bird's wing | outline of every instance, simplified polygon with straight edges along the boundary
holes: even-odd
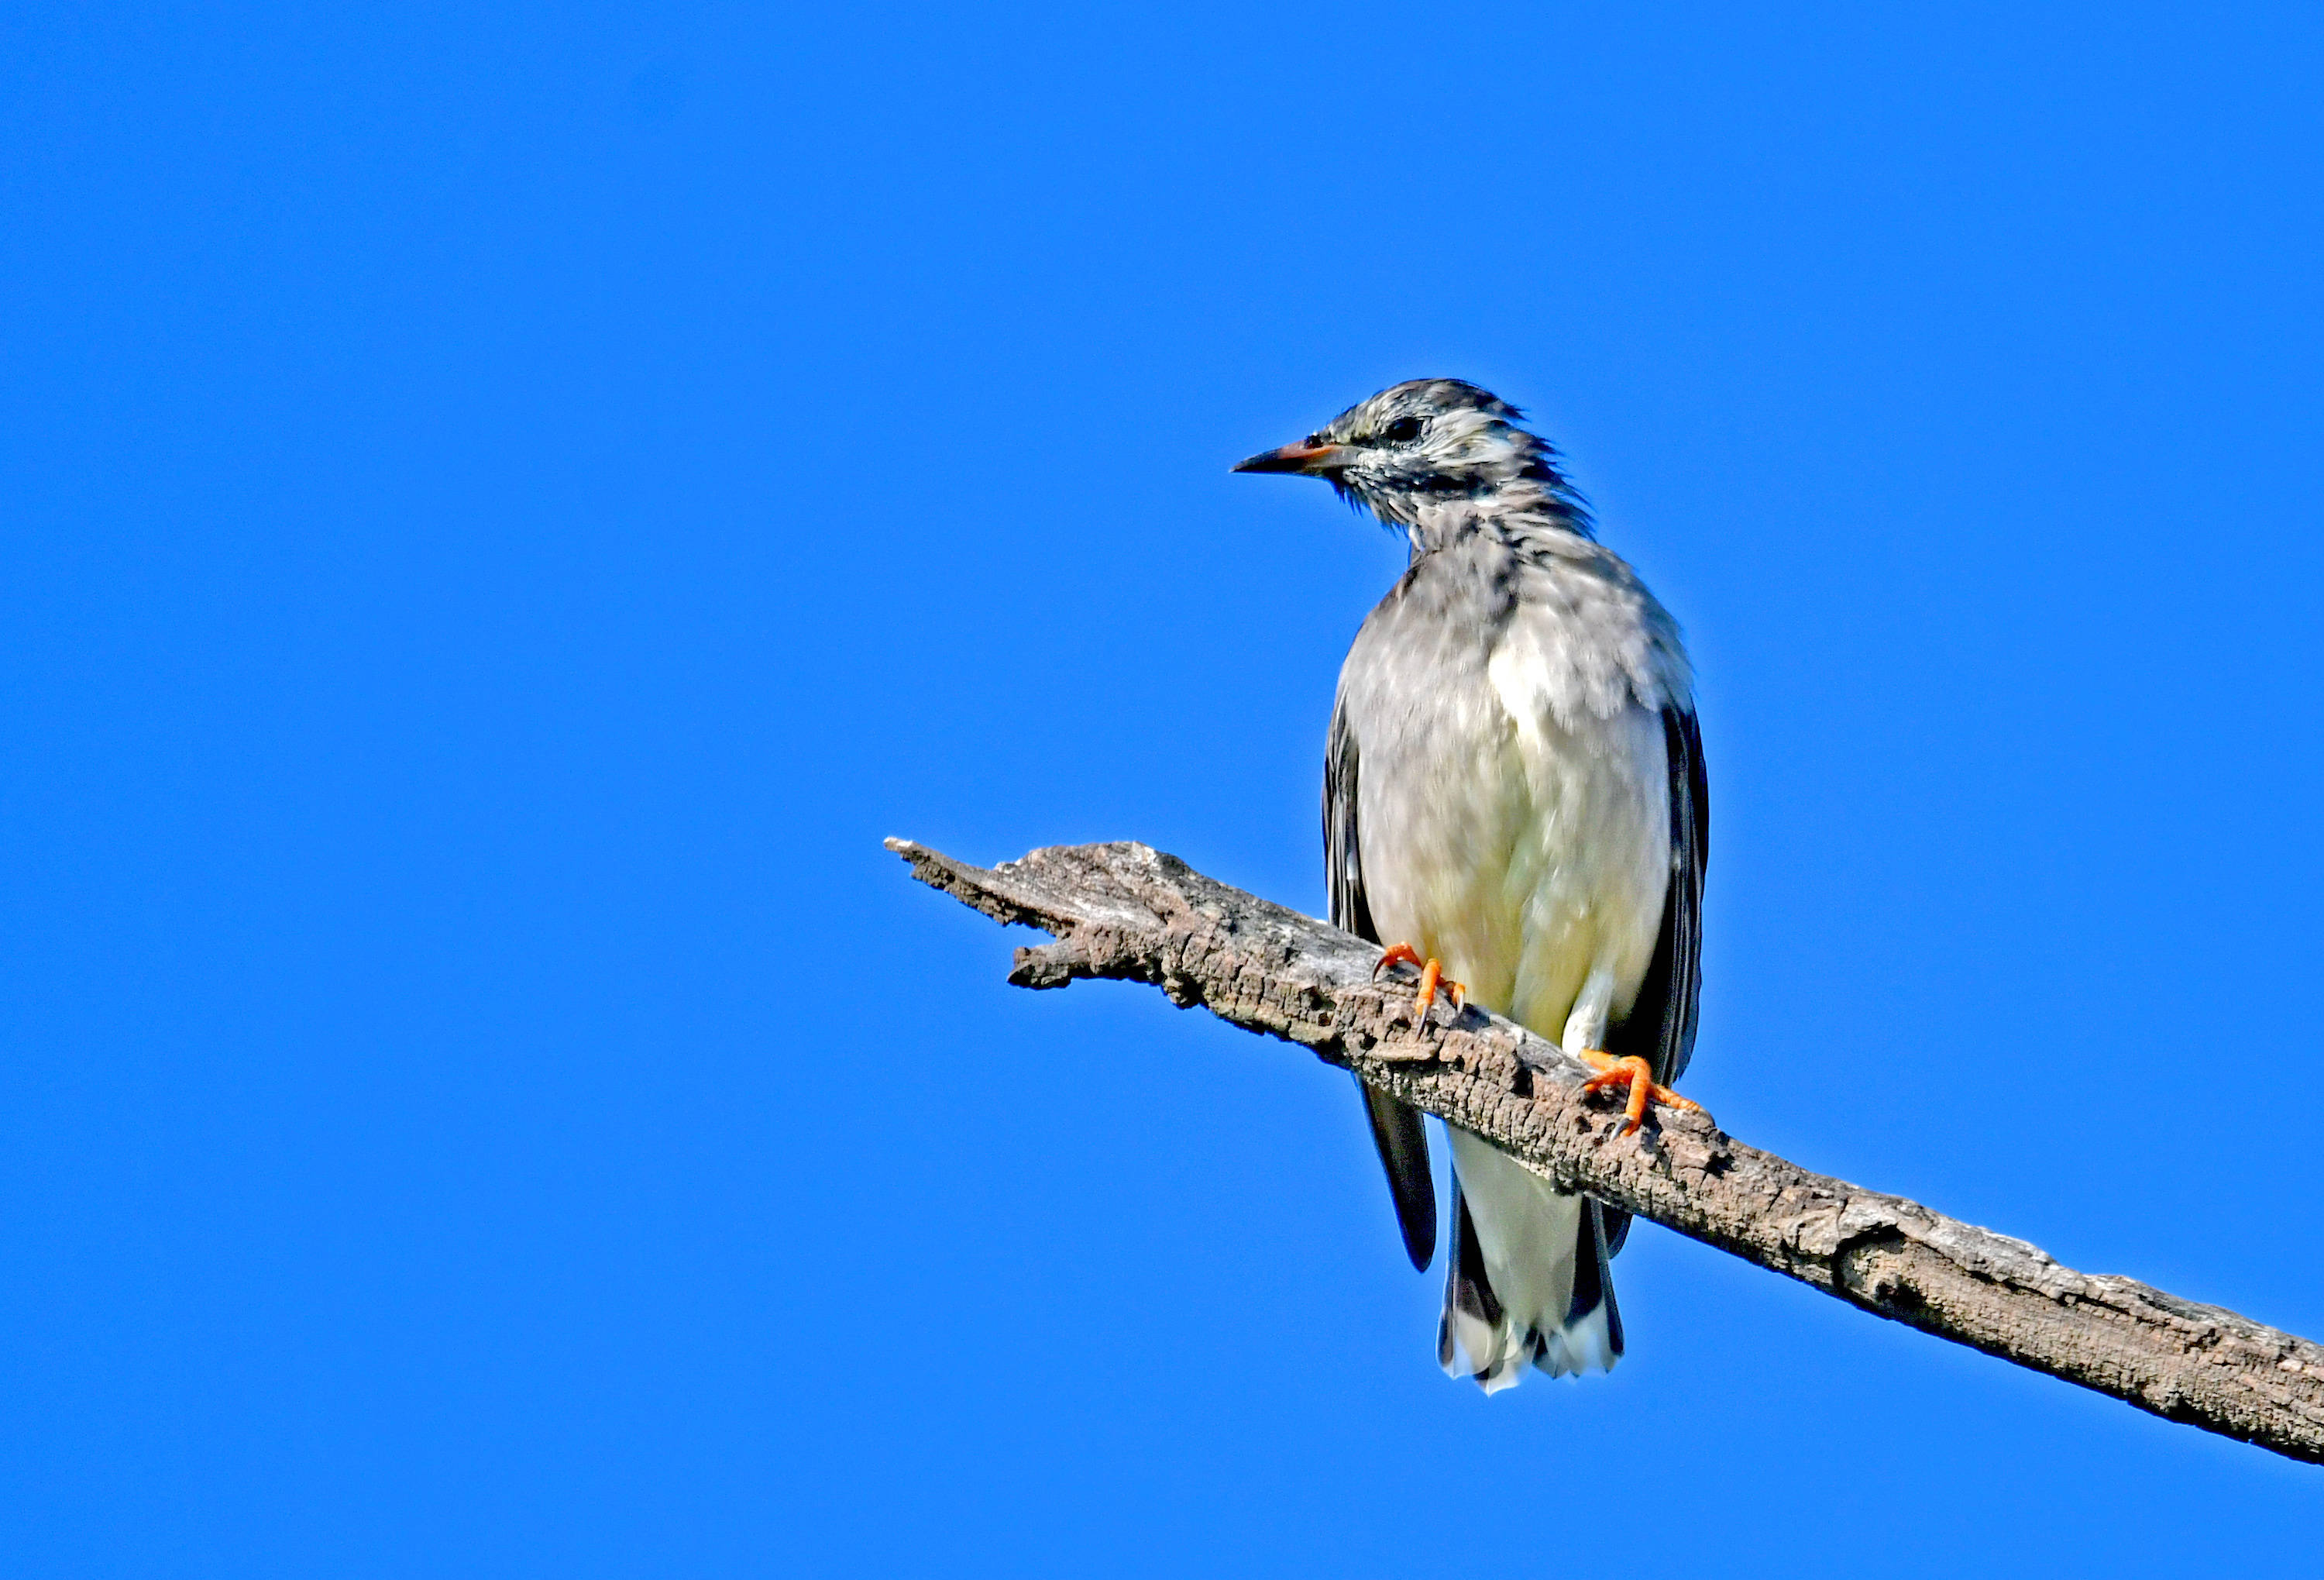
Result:
[[[1659,935],[1646,979],[1628,1020],[1609,1035],[1609,1051],[1647,1058],[1658,1082],[1674,1086],[1690,1062],[1700,1021],[1702,902],[1708,855],[1709,809],[1707,778],[1698,719],[1693,711],[1673,706],[1663,709],[1670,805],[1672,871]],[[1608,1206],[1602,1210],[1609,1255],[1619,1251],[1626,1241],[1630,1215]]]
[[[1674,877],[1664,912],[1663,938],[1667,940],[1673,964],[1655,1060],[1657,1080],[1674,1086],[1689,1066],[1699,1027],[1702,962],[1702,908],[1709,846],[1709,799],[1707,772],[1698,718],[1692,710],[1673,707],[1664,709],[1670,792]]]
[[[1359,834],[1360,751],[1342,705],[1335,705],[1328,741],[1322,808],[1331,922],[1376,945],[1379,941],[1363,884]],[[1425,1132],[1417,1109],[1358,1081],[1370,1128],[1390,1189],[1405,1246],[1415,1268],[1425,1270],[1433,1259],[1436,1232],[1435,1201]]]
[[[1670,816],[1671,876],[1655,948],[1633,1007],[1623,1023],[1609,1031],[1609,1052],[1646,1058],[1658,1082],[1673,1086],[1688,1067],[1698,1028],[1701,972],[1701,907],[1707,856],[1708,795],[1699,726],[1693,712],[1673,706],[1661,713],[1666,746]]]

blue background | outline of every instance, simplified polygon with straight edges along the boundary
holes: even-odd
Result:
[[[1320,744],[1339,658],[1402,552],[1316,485],[1225,471],[1397,378],[1457,373],[1527,406],[1693,642],[1716,808],[1703,1036],[1689,1089],[1740,1138],[2185,1294],[2324,1335],[2317,1109],[2319,466],[2324,22],[2296,5],[991,8],[18,6],[0,52],[5,577],[0,611],[0,1548],[12,1575],[1418,1574],[2287,1573],[2312,1563],[2324,1475],[1928,1339],[1646,1226],[1618,1264],[1632,1353],[1615,1376],[1485,1399],[1433,1366],[1435,1280],[1406,1268],[1345,1076],[1133,988],[1007,989],[1008,936],[905,878],[888,833],[990,862],[1047,843],[1139,836],[1228,880],[1316,911]]]

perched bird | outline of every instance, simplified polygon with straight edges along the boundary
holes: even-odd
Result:
[[[1698,1023],[1701,901],[1707,853],[1707,786],[1689,665],[1676,624],[1625,562],[1595,541],[1590,516],[1547,442],[1520,427],[1520,411],[1472,383],[1429,378],[1397,384],[1352,407],[1303,440],[1243,460],[1235,471],[1315,476],[1410,541],[1410,567],[1365,621],[1342,667],[1327,744],[1323,815],[1332,922],[1386,947],[1380,966],[1417,965],[1420,1016],[1442,984],[1558,1042],[1599,1071],[1588,1086],[1628,1087],[1626,1130],[1635,1130],[1651,1099],[1692,1108],[1668,1088],[1688,1065]],[[1625,1346],[1607,1262],[1627,1237],[1628,1215],[1551,1186],[1473,1134],[1449,1125],[1454,1193],[1439,1362],[1492,1392],[1517,1382],[1526,1362],[1554,1376],[1611,1368]],[[1424,1270],[1434,1254],[1435,1211],[1425,1133],[1416,1110],[1361,1087],[1409,1258]]]

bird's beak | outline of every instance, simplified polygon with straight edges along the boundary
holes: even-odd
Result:
[[[1345,447],[1294,443],[1246,458],[1231,468],[1236,473],[1273,473],[1314,475],[1326,475],[1336,469]]]

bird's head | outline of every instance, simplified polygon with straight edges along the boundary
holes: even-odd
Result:
[[[1305,439],[1247,458],[1231,469],[1238,472],[1291,473],[1324,478],[1351,504],[1371,510],[1385,524],[1413,531],[1431,506],[1471,500],[1481,509],[1548,516],[1556,525],[1587,535],[1590,530],[1586,506],[1558,469],[1556,451],[1547,441],[1517,425],[1523,413],[1479,386],[1453,379],[1421,379],[1395,385],[1345,411]]]

